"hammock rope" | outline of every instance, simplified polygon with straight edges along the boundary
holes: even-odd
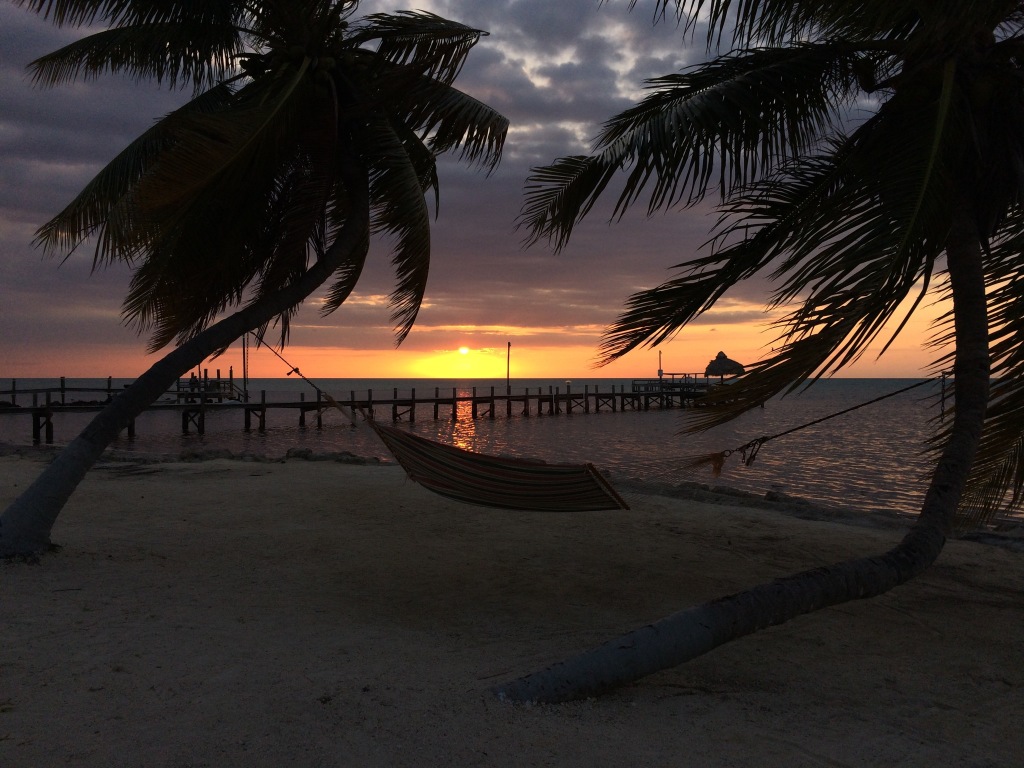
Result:
[[[935,379],[927,379],[914,384],[805,423],[772,435],[758,437],[736,448],[694,457],[685,465],[690,468],[710,465],[715,477],[720,476],[724,463],[731,456],[738,452],[745,467],[753,464],[762,446],[771,441],[887,399],[933,382]],[[943,396],[945,391],[945,375],[943,375]]]
[[[317,393],[327,401],[329,407],[333,407],[345,414],[350,420],[354,428],[356,425],[355,415],[339,403],[328,393],[320,387],[313,381],[301,373],[300,369],[296,366],[294,366],[272,347],[264,342],[257,336],[253,334],[258,346],[262,346],[268,349],[286,365],[289,369],[286,375],[290,376],[294,373],[313,388]],[[370,419],[364,412],[363,417],[370,421]]]

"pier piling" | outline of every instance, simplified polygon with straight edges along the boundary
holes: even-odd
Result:
[[[530,417],[535,407],[537,416],[573,415],[593,413],[681,408],[699,404],[699,398],[716,382],[701,376],[670,374],[674,378],[633,380],[631,387],[611,385],[611,392],[602,392],[599,386],[584,385],[580,393],[567,381],[564,394],[559,386],[520,389],[517,393],[510,384],[500,393],[494,385],[483,393],[473,386],[470,393],[461,395],[454,386],[450,396],[441,394],[439,386],[425,396],[413,388],[406,397],[396,386],[390,399],[375,399],[373,389],[366,390],[365,397],[353,389],[349,394],[348,403],[353,412],[364,411],[374,418],[377,405],[390,406],[392,422],[416,420],[418,405],[430,405],[434,420],[449,417],[443,408],[450,408],[450,421],[459,421],[460,406],[466,408],[473,419],[494,419],[503,401],[505,418]],[[164,398],[149,407],[149,411],[172,410],[180,415],[182,434],[206,433],[206,415],[209,410],[242,410],[244,431],[251,432],[254,415],[260,432],[266,431],[268,410],[298,409],[298,425],[304,429],[307,425],[307,411],[316,409],[316,429],[322,429],[327,398],[317,388],[315,404],[302,393],[293,401],[268,401],[267,390],[261,390],[258,402],[250,402],[248,392],[235,389],[233,383],[211,379],[204,369],[201,379],[180,381]],[[103,386],[89,388],[69,386],[66,377],[60,377],[55,386],[18,390],[18,380],[10,379],[10,390],[0,392],[0,416],[30,415],[33,443],[54,443],[55,414],[101,410],[116,394],[110,376]],[[79,392],[104,393],[106,401],[73,399]],[[31,407],[22,409],[17,404],[18,395],[31,395]],[[136,423],[133,419],[126,428],[129,439],[136,436]]]

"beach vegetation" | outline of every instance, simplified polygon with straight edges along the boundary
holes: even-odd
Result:
[[[890,552],[813,569],[682,611],[530,676],[496,687],[501,696],[515,700],[556,701],[590,696],[694,658],[726,642],[828,606],[881,594],[927,570],[958,526],[983,524],[1018,502],[1024,479],[1024,374],[1024,4],[1016,0],[867,0],[853,4],[823,0],[656,0],[656,18],[679,21],[689,39],[703,38],[708,60],[648,82],[646,97],[605,123],[589,155],[564,157],[532,171],[520,221],[530,244],[545,241],[560,250],[601,198],[610,198],[613,221],[635,206],[656,212],[714,204],[708,241],[699,253],[686,255],[667,282],[631,295],[600,348],[605,362],[669,339],[739,284],[757,278],[772,286],[767,305],[785,311],[772,352],[691,415],[690,429],[703,430],[843,369],[879,340],[886,349],[907,323],[899,307],[943,298],[951,307],[934,328],[935,373],[952,370],[956,414],[936,429],[933,473],[915,522]]]
[[[220,353],[248,331],[285,345],[291,319],[306,298],[323,288],[322,309],[327,314],[343,304],[359,280],[373,241],[387,247],[397,281],[390,298],[398,343],[408,334],[423,300],[430,260],[430,221],[440,193],[436,158],[447,153],[489,172],[500,159],[509,121],[453,84],[467,56],[486,32],[422,11],[356,16],[359,0],[158,0],[13,0],[62,27],[83,28],[84,35],[29,65],[35,82],[47,88],[114,73],[193,92],[183,105],[158,120],[107,164],[65,208],[37,231],[42,249],[63,256],[91,244],[95,268],[123,262],[133,269],[123,308],[124,320],[148,337],[151,351],[170,350],[108,404],[0,516],[0,555],[34,553],[49,547],[52,525],[79,482],[112,440],[144,409],[205,360]]]

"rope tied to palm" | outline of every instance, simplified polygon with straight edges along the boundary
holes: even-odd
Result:
[[[762,446],[768,442],[878,402],[931,383],[935,379],[927,379],[839,411],[772,435],[758,437],[736,448],[688,457],[683,465],[688,469],[694,469],[710,466],[715,477],[719,477],[728,458],[736,453],[740,454],[743,464],[748,467],[753,464]]]

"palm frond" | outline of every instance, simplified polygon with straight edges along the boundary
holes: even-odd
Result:
[[[578,155],[559,158],[551,165],[534,168],[524,187],[524,201],[516,226],[529,230],[524,244],[529,246],[545,238],[556,252],[567,245],[575,225],[586,216],[621,169],[621,163],[606,162],[606,158]]]
[[[602,337],[600,364],[607,364],[639,346],[653,346],[669,339],[684,325],[712,307],[730,288],[762,271],[791,251],[801,256],[792,260],[795,265],[816,252],[823,232],[831,238],[839,221],[854,210],[852,199],[835,200],[837,192],[844,190],[844,182],[850,173],[851,153],[849,142],[834,141],[831,154],[818,157],[810,157],[781,169],[777,174],[721,207],[719,221],[711,239],[701,247],[710,249],[710,254],[676,266],[680,276],[653,289],[638,292],[627,300],[626,310]]]
[[[348,298],[358,282],[366,262],[370,243],[368,235],[366,239],[359,247],[348,253],[341,266],[337,269],[324,301],[323,312],[328,313],[340,307]],[[323,238],[324,242],[332,241],[328,248],[334,248],[334,238],[341,227],[332,224],[327,230]],[[334,206],[328,212],[328,220],[331,221],[331,214],[339,208],[344,210],[345,206]]]
[[[91,79],[110,73],[124,73],[136,79],[154,79],[173,88],[183,81],[191,81],[197,92],[203,87],[210,86],[236,71],[234,59],[242,50],[241,40],[233,27],[183,29],[179,23],[167,22],[125,27],[116,27],[84,37],[37,59],[29,65],[35,83],[50,87],[74,81],[80,78]]]
[[[518,225],[529,230],[528,243],[546,238],[557,249],[567,241],[575,225],[587,214],[617,171],[627,170],[612,216],[619,217],[649,189],[648,213],[678,205],[693,205],[715,188],[723,199],[818,145],[825,138],[841,130],[844,105],[858,88],[854,68],[859,52],[848,44],[816,43],[791,48],[742,51],[673,75],[648,81],[653,92],[635,106],[608,121],[597,140],[593,156],[564,158],[547,167],[534,169],[527,181],[526,197]]]
[[[728,422],[747,411],[760,406],[776,395],[791,393],[820,378],[823,366],[856,327],[857,319],[852,317],[818,330],[815,334],[788,341],[780,346],[773,355],[750,366],[745,374],[729,384],[712,388],[702,399],[702,407],[691,409],[684,415],[685,429],[689,432],[701,432]]]
[[[402,116],[410,127],[427,137],[432,152],[439,154],[458,151],[459,158],[472,164],[478,164],[492,172],[501,157],[509,125],[508,119],[482,102],[440,81],[420,76],[413,86],[400,95],[396,103],[398,110],[408,103],[408,112]]]
[[[245,0],[12,0],[15,5],[27,8],[60,26],[82,26],[100,23],[111,25],[131,25],[149,23],[172,22],[201,26],[230,24],[242,16],[249,3]]]
[[[373,14],[366,17],[364,24],[351,35],[350,40],[360,45],[376,42],[378,55],[388,62],[405,66],[446,84],[451,84],[459,73],[471,48],[487,33],[424,11],[404,11],[396,14]]]
[[[838,368],[853,361],[876,336],[914,284],[923,279],[922,297],[927,288],[933,265],[943,249],[950,219],[951,155],[960,138],[948,125],[951,87],[945,87],[932,110],[920,108],[909,114],[885,109],[857,131],[851,144],[850,163],[860,174],[845,179],[841,193],[814,211],[805,211],[802,243],[791,245],[774,278],[787,277],[772,299],[775,307],[792,301],[812,288],[801,309],[792,316],[791,333],[801,335],[833,316],[848,314],[855,305],[861,310],[863,321],[831,365]],[[887,137],[901,134],[914,149],[894,148]],[[892,338],[904,327],[905,319]],[[951,86],[951,71],[946,85]]]
[[[203,93],[156,123],[123,150],[97,174],[65,208],[37,231],[35,242],[47,252],[70,252],[99,230],[109,225],[113,231],[127,231],[131,226],[124,222],[117,223],[111,222],[123,209],[125,200],[134,186],[174,141],[177,134],[176,122],[184,115],[194,112],[208,114],[222,109],[233,96],[229,86],[221,85]],[[116,257],[119,252],[134,252],[132,247],[118,248],[112,245],[97,249],[97,265]]]
[[[713,257],[693,260],[677,267],[682,271],[681,275],[654,288],[633,294],[626,300],[626,309],[602,337],[598,365],[606,365],[640,346],[655,346],[670,339],[683,326],[710,308],[734,285],[756,274],[770,264],[774,256],[771,230],[764,229],[730,248],[718,251]]]
[[[215,182],[218,176],[230,169],[243,168],[253,155],[262,151],[268,151],[296,126],[304,113],[302,105],[309,97],[309,85],[304,78],[307,63],[281,78],[260,81],[240,90],[228,108],[212,113],[186,113],[175,124],[176,141],[136,189],[136,205],[151,216],[186,202],[200,190]]]
[[[430,262],[430,216],[425,197],[427,190],[438,188],[434,156],[421,142],[416,134],[400,121],[382,122],[372,127],[372,139],[369,135],[363,140],[374,148],[376,161],[371,167],[371,199],[373,203],[373,231],[390,235],[393,239],[392,263],[396,277],[396,286],[390,296],[392,311],[391,319],[395,326],[396,344],[401,344],[412,328],[425,294]]]
[[[199,333],[221,310],[242,300],[245,287],[256,280],[255,299],[281,287],[305,272],[309,234],[322,217],[333,187],[334,145],[331,113],[316,109],[308,100],[315,97],[314,89],[281,87],[277,101],[263,101],[263,112],[255,112],[248,97],[204,121],[189,123],[178,144],[164,154],[154,170],[139,182],[131,200],[136,232],[146,222],[145,263],[138,269],[124,307],[125,320],[142,330],[151,330],[153,348]],[[169,180],[188,171],[191,184],[174,186]],[[223,253],[233,254],[233,259],[218,258]],[[163,184],[175,194],[163,194]],[[208,167],[201,168],[205,156]]]
[[[332,229],[327,226],[329,208],[337,205],[336,150],[334,121],[322,112],[310,116],[319,119],[319,131],[314,121],[300,136],[295,160],[275,188],[264,217],[264,230],[257,239],[248,242],[253,260],[258,266],[259,278],[250,298],[250,303],[257,302],[298,280],[306,271],[311,250],[318,260],[329,258],[327,237],[337,237],[337,227]],[[280,345],[284,346],[288,338],[290,318],[298,308],[292,307],[279,317]],[[364,252],[348,255],[360,261],[366,257]],[[339,269],[349,268],[348,258]]]
[[[920,4],[907,0],[866,0],[856,3],[837,3],[830,0],[658,0],[655,4],[655,18],[665,18],[670,10],[688,33],[695,33],[699,25],[706,26],[706,42],[709,50],[720,46],[724,38],[733,47],[743,47],[755,44],[778,44],[814,37],[825,38],[830,37],[865,38],[882,34],[906,36],[920,23]],[[965,19],[964,4],[951,0],[939,0],[936,4],[936,16],[947,10],[959,20]],[[637,5],[637,0],[631,0],[630,9]]]

